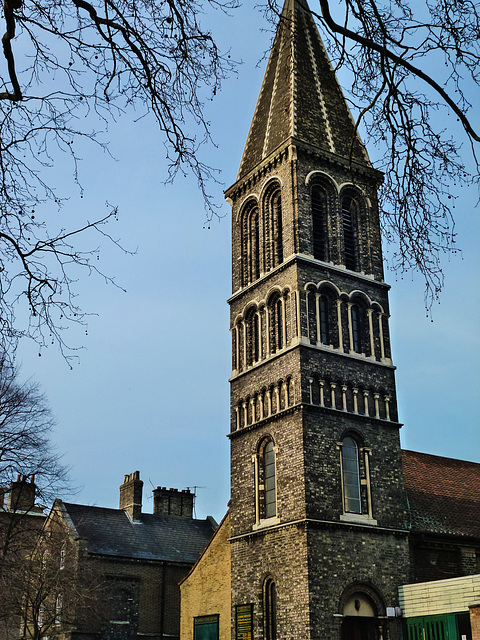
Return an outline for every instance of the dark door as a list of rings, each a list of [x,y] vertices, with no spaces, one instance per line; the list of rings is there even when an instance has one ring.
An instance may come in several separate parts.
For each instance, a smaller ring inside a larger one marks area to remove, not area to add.
[[[343,619],[341,640],[378,640],[379,636],[378,631],[378,624],[376,620],[372,618],[352,617],[347,617]]]

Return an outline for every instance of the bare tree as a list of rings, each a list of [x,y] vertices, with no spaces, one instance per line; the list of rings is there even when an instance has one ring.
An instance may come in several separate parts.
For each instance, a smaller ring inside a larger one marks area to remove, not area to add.
[[[32,568],[32,579],[38,574],[38,558],[31,555],[44,533],[44,505],[60,492],[67,489],[67,472],[49,437],[54,423],[45,398],[35,383],[31,381],[21,383],[9,358],[1,355],[0,360],[0,593],[0,636],[8,635],[9,630],[18,630],[23,600],[19,593],[22,583],[28,584],[27,575]]]
[[[376,148],[376,166],[386,174],[380,192],[384,237],[395,245],[390,267],[400,270],[417,269],[425,279],[427,309],[437,299],[443,285],[441,255],[457,251],[453,210],[456,188],[478,183],[479,172],[478,149],[480,130],[476,130],[473,120],[480,96],[480,12],[477,3],[466,0],[428,0],[420,5],[398,0],[341,0],[335,5],[327,0],[310,0],[310,8],[316,18],[336,70],[342,72],[343,86],[350,77],[350,86],[347,95],[367,146]],[[278,19],[280,2],[270,0],[264,5],[270,18]]]
[[[54,508],[42,528],[28,538],[24,534],[23,545],[17,543],[5,559],[3,569],[0,573],[0,587],[2,591],[2,602],[0,606],[0,620],[8,621],[11,636],[33,640],[37,640],[60,633],[67,633],[76,622],[79,616],[88,616],[91,625],[96,617],[100,621],[105,592],[102,576],[96,571],[94,565],[82,563],[82,545],[57,514]],[[79,573],[79,565],[83,566]]]
[[[213,176],[212,169],[200,161],[198,154],[199,146],[210,139],[209,127],[203,113],[203,101],[217,92],[221,81],[232,67],[230,56],[219,51],[211,33],[200,24],[203,9],[229,10],[237,5],[237,0],[164,0],[160,2],[125,0],[46,2],[42,0],[4,0],[5,32],[3,38],[4,69],[1,77],[0,100],[0,337],[3,348],[13,349],[21,336],[33,337],[41,346],[56,341],[67,355],[61,329],[72,323],[84,322],[84,314],[74,300],[74,283],[78,277],[78,265],[89,272],[99,273],[96,250],[83,252],[76,247],[79,234],[91,228],[105,235],[104,226],[118,213],[114,207],[77,229],[54,228],[51,221],[46,224],[38,210],[47,202],[49,211],[65,205],[64,195],[49,180],[49,169],[58,153],[67,154],[72,159],[74,180],[78,181],[76,141],[86,139],[105,148],[104,140],[95,129],[82,129],[86,115],[95,116],[94,123],[106,126],[126,111],[135,109],[135,118],[151,112],[164,136],[169,168],[168,179],[173,179],[178,171],[192,171],[197,180],[210,216],[213,206],[206,185]]]
[[[20,382],[14,367],[5,355],[0,355],[0,486],[9,486],[19,474],[22,478],[35,476],[36,498],[46,501],[57,495],[58,491],[65,489],[67,480],[67,470],[63,464],[50,438],[54,422],[45,397],[35,382],[30,381]]]

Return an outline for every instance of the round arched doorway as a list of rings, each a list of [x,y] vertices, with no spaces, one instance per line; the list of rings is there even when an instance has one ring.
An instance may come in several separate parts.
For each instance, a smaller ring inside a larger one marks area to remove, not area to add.
[[[378,618],[380,601],[362,590],[351,591],[349,589],[350,593],[343,598],[343,604],[342,609],[343,619],[341,627],[341,640],[382,640],[383,636],[382,629]]]

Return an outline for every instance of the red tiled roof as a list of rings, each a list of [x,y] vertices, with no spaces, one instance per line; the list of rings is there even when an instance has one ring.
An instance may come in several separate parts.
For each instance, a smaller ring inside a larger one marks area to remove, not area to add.
[[[422,453],[404,450],[403,455],[404,479],[410,507],[413,531],[463,536],[480,538],[480,464]]]

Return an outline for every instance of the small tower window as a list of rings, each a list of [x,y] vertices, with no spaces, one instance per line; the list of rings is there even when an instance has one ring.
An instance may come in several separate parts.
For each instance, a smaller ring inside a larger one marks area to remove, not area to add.
[[[344,437],[342,444],[341,452],[342,466],[342,480],[343,490],[344,512],[351,513],[361,514],[360,475],[358,447],[356,441],[351,437]]]
[[[314,258],[321,260],[328,260],[328,248],[327,241],[328,237],[327,228],[327,195],[325,190],[319,185],[313,185],[311,193],[312,227],[313,241],[313,252]]]
[[[356,200],[350,195],[345,195],[342,199],[342,219],[344,243],[344,260],[346,268],[354,271],[359,270],[358,241],[358,206]]]
[[[267,578],[264,585],[264,609],[265,619],[264,623],[265,629],[265,640],[276,640],[277,636],[276,612],[277,607],[276,596],[276,588],[275,581],[271,578]]]

